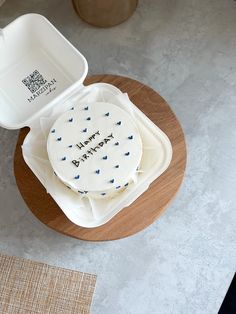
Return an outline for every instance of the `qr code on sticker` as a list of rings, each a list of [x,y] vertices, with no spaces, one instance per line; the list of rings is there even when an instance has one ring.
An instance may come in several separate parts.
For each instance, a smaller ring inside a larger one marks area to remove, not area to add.
[[[40,74],[38,70],[35,70],[34,72],[22,80],[23,84],[29,89],[31,93],[35,93],[36,91],[40,89],[40,87],[44,85],[47,81],[48,80],[45,80],[43,76]]]

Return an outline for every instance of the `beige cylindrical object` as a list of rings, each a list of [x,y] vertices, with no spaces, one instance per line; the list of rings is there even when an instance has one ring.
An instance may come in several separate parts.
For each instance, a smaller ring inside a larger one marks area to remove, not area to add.
[[[78,14],[81,18],[81,19],[94,26],[101,27],[110,27],[121,23],[127,19],[132,15],[136,8],[139,0],[72,0],[75,9]]]

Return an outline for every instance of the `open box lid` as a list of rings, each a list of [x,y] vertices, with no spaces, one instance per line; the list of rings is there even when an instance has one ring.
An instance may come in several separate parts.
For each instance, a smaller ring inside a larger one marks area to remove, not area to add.
[[[81,88],[88,71],[87,61],[79,51],[44,17],[37,14],[27,14],[18,18],[4,28],[0,34],[0,126],[10,129],[18,129],[25,126],[29,126],[34,120],[41,115],[44,110],[52,106],[61,99],[63,99],[75,90]]]

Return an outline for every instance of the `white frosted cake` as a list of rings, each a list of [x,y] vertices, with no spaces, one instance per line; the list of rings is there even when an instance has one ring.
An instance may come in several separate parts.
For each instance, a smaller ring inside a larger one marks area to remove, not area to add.
[[[129,114],[125,111],[114,104],[99,102],[93,103],[79,104],[63,114],[58,118],[52,127],[48,136],[47,147],[48,155],[55,174],[65,185],[83,196],[98,197],[110,197],[123,190],[134,181],[139,167],[142,155],[142,143],[138,128]]]

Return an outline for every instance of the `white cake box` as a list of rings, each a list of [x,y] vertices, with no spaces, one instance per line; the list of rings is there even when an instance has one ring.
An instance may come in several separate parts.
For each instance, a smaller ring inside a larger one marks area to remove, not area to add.
[[[150,184],[168,168],[172,157],[172,149],[171,144],[167,136],[134,105],[130,101],[127,96],[115,87],[109,84],[98,83],[85,87],[83,83],[88,71],[87,61],[75,47],[71,45],[47,19],[37,14],[28,14],[20,17],[5,27],[0,34],[0,126],[9,129],[19,129],[27,126],[31,128],[24,141],[22,148],[25,161],[68,218],[74,223],[81,226],[90,228],[104,224],[125,207],[129,206],[137,198],[148,188]],[[84,101],[103,101],[115,104],[128,112],[134,119],[140,131],[144,148],[140,171],[137,182],[113,198],[104,200],[96,200],[80,197],[74,192],[67,189],[54,175],[48,159],[45,145],[48,131],[57,117],[72,106]]]

